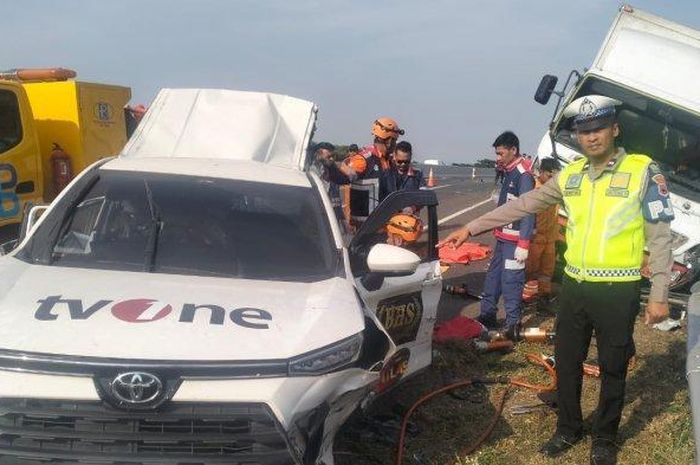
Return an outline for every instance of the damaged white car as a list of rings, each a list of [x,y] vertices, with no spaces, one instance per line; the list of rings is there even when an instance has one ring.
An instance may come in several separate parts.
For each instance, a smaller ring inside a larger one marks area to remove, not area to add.
[[[437,239],[436,198],[434,192],[398,193],[386,198],[350,243],[345,245],[321,178],[308,168],[307,151],[315,126],[316,107],[310,102],[279,95],[217,90],[162,90],[120,157],[100,161],[85,171],[46,209],[36,207],[26,216],[25,233],[15,248],[0,261],[0,464],[71,463],[166,464],[333,464],[333,436],[351,412],[361,403],[430,364],[432,332],[441,290],[441,277],[434,245]],[[384,225],[391,215],[408,206],[421,207],[427,228],[421,241],[410,250],[386,244]]]

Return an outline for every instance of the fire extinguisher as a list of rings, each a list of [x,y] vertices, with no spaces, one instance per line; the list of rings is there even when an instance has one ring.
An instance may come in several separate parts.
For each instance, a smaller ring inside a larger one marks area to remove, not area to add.
[[[57,143],[54,142],[50,158],[52,167],[52,177],[53,181],[54,195],[58,195],[68,184],[71,180],[73,176],[72,167],[70,157]]]

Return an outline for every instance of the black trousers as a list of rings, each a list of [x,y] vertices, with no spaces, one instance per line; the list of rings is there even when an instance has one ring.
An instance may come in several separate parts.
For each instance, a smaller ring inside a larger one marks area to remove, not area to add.
[[[617,432],[624,403],[624,395],[628,363],[635,350],[633,338],[634,324],[640,308],[640,282],[605,283],[579,282],[565,275],[563,279],[559,309],[556,322],[555,355],[557,375],[558,417],[557,432],[568,435],[581,434],[583,421],[580,403],[582,384],[582,363],[586,360],[592,335],[595,330],[599,366],[601,370],[601,384],[597,415],[593,424],[593,437],[614,440]]]

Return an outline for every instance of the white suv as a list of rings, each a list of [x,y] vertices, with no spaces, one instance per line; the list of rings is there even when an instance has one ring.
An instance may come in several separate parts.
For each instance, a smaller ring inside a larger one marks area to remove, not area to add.
[[[307,149],[315,124],[316,108],[312,103],[279,95],[216,90],[162,90],[120,157],[99,162],[86,170],[37,218],[38,206],[27,217],[27,232],[13,251],[0,260],[0,465],[45,463],[194,464],[333,464],[332,445],[336,431],[358,405],[430,363],[432,332],[442,285],[434,244],[437,239],[436,197],[433,192],[398,193],[386,198],[349,245],[345,245],[320,177],[308,168]],[[382,228],[392,214],[408,206],[421,206],[427,227],[423,238],[411,251],[388,245]]]

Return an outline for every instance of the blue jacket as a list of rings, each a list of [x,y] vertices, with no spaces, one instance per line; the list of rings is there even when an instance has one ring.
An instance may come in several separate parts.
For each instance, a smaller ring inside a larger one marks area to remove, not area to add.
[[[425,185],[425,181],[422,172],[410,166],[406,174],[402,174],[395,168],[391,168],[390,170],[383,172],[380,178],[380,192],[379,199],[381,201],[392,192],[401,191],[407,191],[418,190]]]
[[[515,199],[528,192],[534,189],[535,183],[531,170],[530,161],[519,157],[505,168],[498,204],[500,206],[511,200]],[[530,241],[534,235],[535,225],[535,215],[529,215],[524,218],[508,225],[494,229],[494,233],[498,240],[518,243],[518,247],[528,248]]]

